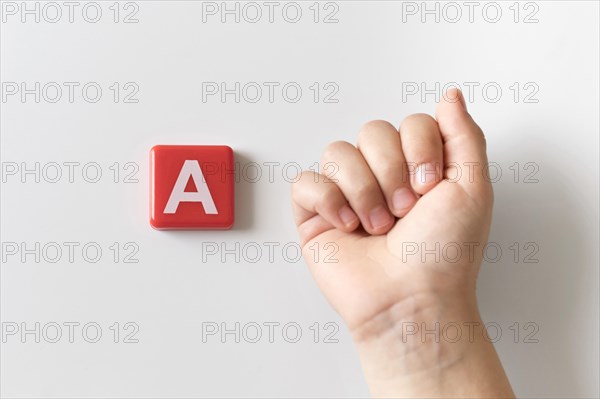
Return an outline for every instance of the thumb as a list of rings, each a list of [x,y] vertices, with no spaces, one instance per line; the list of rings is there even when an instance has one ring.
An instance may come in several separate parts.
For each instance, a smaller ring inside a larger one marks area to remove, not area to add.
[[[486,144],[484,134],[467,111],[464,98],[460,90],[452,88],[444,94],[436,110],[436,117],[444,144],[445,173],[450,181],[454,181],[462,186],[466,191],[471,192],[489,184],[489,177],[487,167]]]

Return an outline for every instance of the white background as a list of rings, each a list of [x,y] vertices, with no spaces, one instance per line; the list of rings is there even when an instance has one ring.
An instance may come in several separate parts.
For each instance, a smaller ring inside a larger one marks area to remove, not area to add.
[[[524,397],[599,397],[598,152],[599,6],[595,1],[545,1],[518,4],[519,19],[516,23],[513,2],[497,2],[503,14],[496,24],[494,10],[479,2],[470,23],[466,6],[459,2],[463,18],[451,24],[455,11],[438,4],[441,17],[403,14],[402,2],[338,2],[337,23],[323,24],[324,4],[316,24],[310,2],[300,2],[303,14],[298,24],[284,21],[281,2],[269,24],[266,6],[261,22],[253,23],[210,15],[204,24],[201,1],[137,1],[136,23],[114,23],[113,1],[100,3],[103,15],[97,24],[84,21],[80,2],[71,24],[64,6],[62,19],[55,23],[5,14],[1,30],[1,81],[20,84],[79,82],[73,103],[69,103],[66,85],[58,103],[19,94],[3,98],[1,113],[1,157],[3,166],[80,162],[71,184],[64,166],[60,182],[35,181],[35,175],[7,175],[1,191],[1,241],[34,248],[35,244],[78,242],[72,264],[65,249],[57,263],[4,253],[1,271],[1,317],[4,331],[13,326],[44,329],[37,344],[35,334],[6,336],[1,347],[1,394],[6,397],[185,397],[225,396],[314,397],[365,396],[369,395],[349,334],[321,295],[302,262],[287,262],[281,247],[296,240],[289,204],[289,184],[282,174],[283,166],[294,162],[306,168],[318,160],[323,146],[339,138],[354,142],[361,124],[372,119],[386,119],[397,125],[409,113],[434,111],[436,95],[408,95],[404,89],[413,82],[431,89],[452,82],[478,84],[467,106],[486,132],[490,161],[498,163],[503,175],[494,185],[496,198],[491,238],[503,251],[500,261],[483,264],[478,291],[483,318],[502,328],[496,346],[517,395]],[[240,164],[260,163],[263,175],[255,184],[242,177],[236,188],[236,225],[230,232],[157,232],[148,223],[148,150],[155,144],[230,144]],[[289,104],[276,89],[273,104],[264,96],[257,104],[214,96],[202,102],[202,82],[280,82],[296,82],[304,89],[300,101]],[[224,323],[230,328],[263,324],[262,339],[256,344],[233,335],[202,337],[202,323]],[[251,248],[253,241],[263,248],[262,258],[252,263],[253,252],[225,256],[205,254],[206,243]],[[114,102],[111,84],[133,82],[139,87],[135,103]],[[339,87],[335,103],[314,102],[311,84],[332,82]],[[81,95],[82,85],[96,81],[104,91],[98,103],[88,103]],[[103,173],[99,183],[87,183],[80,169],[89,162],[99,163]],[[298,323],[303,334],[298,343],[287,343],[280,330],[285,323]],[[81,246],[95,242],[104,250],[97,264],[82,259]],[[98,343],[86,343],[81,328],[90,322],[103,328]],[[125,163],[139,164],[138,183],[123,183]],[[326,322],[338,324],[337,343],[324,343]],[[137,263],[123,263],[127,242],[138,245]],[[127,321],[139,326],[135,343],[123,343]],[[56,344],[47,341],[56,335],[51,323],[61,324],[63,336]],[[65,322],[80,323],[70,344]],[[267,338],[269,322],[277,322],[273,344]],[[278,162],[271,182],[264,162]],[[135,9],[121,2],[119,19]],[[110,167],[117,161],[121,168],[118,184]],[[264,243],[278,243],[271,261]],[[539,249],[532,264],[523,261],[533,248]],[[117,241],[120,249],[117,263],[110,246]],[[118,344],[110,326],[120,322]],[[310,326],[320,322],[317,344]],[[516,242],[520,248],[516,263],[511,245]],[[496,102],[493,86],[503,90]],[[515,103],[515,81],[521,94]],[[535,23],[522,22],[530,13]]]

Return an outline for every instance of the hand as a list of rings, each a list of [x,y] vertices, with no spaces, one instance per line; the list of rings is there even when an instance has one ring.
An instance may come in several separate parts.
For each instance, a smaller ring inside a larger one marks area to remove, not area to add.
[[[477,396],[512,396],[508,381],[492,390],[448,390],[456,381],[456,366],[447,376],[441,371],[466,359],[462,374],[473,372],[485,365],[494,373],[505,375],[490,343],[477,339],[451,346],[446,341],[436,346],[433,338],[406,340],[406,322],[433,329],[435,323],[480,323],[475,294],[476,280],[490,227],[493,198],[492,188],[487,175],[486,143],[483,133],[468,113],[460,90],[450,90],[438,106],[435,119],[426,114],[416,114],[405,118],[398,131],[386,121],[370,121],[360,130],[357,146],[342,141],[334,142],[326,148],[321,161],[322,173],[304,172],[292,191],[294,213],[305,260],[323,293],[348,326],[357,345],[372,393],[385,396],[473,394]],[[338,251],[331,257],[323,258],[324,249],[333,247]],[[480,352],[477,356],[472,356],[473,349]],[[430,373],[436,382],[426,378]]]

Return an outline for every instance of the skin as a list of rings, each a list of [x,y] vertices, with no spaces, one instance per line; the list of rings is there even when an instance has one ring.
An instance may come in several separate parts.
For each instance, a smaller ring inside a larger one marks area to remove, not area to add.
[[[437,108],[435,118],[425,114],[409,115],[401,124],[399,129],[384,121],[372,121],[361,127],[356,146],[342,141],[331,143],[323,152],[321,173],[305,171],[292,188],[293,209],[304,257],[320,289],[348,326],[360,357],[366,380],[374,397],[515,397],[494,348],[483,327],[476,300],[476,281],[491,223],[493,191],[485,170],[487,160],[484,134],[469,114],[461,92],[452,88],[443,97]]]

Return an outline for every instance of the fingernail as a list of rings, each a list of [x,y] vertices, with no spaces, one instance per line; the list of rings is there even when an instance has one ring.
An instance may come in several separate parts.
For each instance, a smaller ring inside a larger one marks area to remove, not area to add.
[[[392,200],[392,205],[395,211],[398,212],[403,210],[411,206],[415,202],[416,198],[410,189],[404,187],[398,189],[393,193]]]
[[[344,205],[339,211],[338,213],[340,218],[345,226],[348,227],[352,226],[356,221],[358,218],[356,215],[348,205]]]
[[[377,230],[390,224],[393,220],[392,216],[389,213],[383,206],[379,206],[371,211],[369,215],[369,220],[373,229]]]
[[[415,182],[420,185],[424,186],[428,186],[428,185],[437,181],[437,175],[438,175],[436,166],[432,163],[425,163],[427,164],[422,164],[418,166],[415,172]]]

